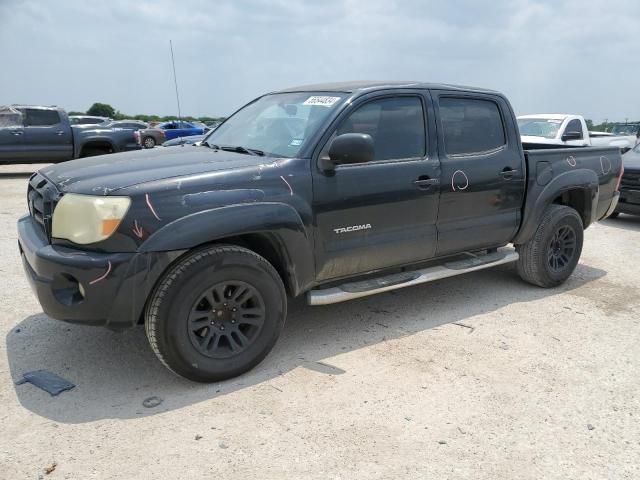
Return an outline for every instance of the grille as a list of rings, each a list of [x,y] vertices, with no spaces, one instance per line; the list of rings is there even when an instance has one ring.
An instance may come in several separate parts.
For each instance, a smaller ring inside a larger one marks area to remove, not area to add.
[[[53,211],[58,200],[59,194],[55,186],[39,173],[35,173],[30,179],[27,194],[27,199],[30,214],[34,219],[41,226],[49,241],[51,240],[51,222]]]
[[[640,189],[640,172],[624,172],[621,182],[621,188]]]

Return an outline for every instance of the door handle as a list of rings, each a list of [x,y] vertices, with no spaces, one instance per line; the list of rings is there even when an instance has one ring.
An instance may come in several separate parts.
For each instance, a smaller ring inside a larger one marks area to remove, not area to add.
[[[23,135],[23,131],[21,130],[12,130],[11,133],[12,135],[17,136]]]
[[[56,131],[55,134],[59,136],[62,136],[64,133],[64,131]]]
[[[434,178],[430,178],[427,176],[420,176],[420,177],[412,183],[420,188],[427,189],[431,187],[433,185],[437,185],[440,183],[439,179]]]
[[[502,175],[504,179],[511,179],[514,175],[518,173],[518,169],[513,169],[509,167],[505,167],[501,172],[501,176]]]

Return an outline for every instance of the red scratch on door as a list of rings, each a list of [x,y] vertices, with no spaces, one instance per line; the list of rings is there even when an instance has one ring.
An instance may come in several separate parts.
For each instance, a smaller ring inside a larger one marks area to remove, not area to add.
[[[105,273],[101,276],[89,282],[90,285],[92,285],[99,282],[103,280],[107,277],[110,272],[112,268],[112,265],[110,261],[108,261],[108,267]]]
[[[157,214],[152,205],[150,199],[148,192],[145,196],[146,202],[151,212],[157,220],[161,220],[161,219]]]

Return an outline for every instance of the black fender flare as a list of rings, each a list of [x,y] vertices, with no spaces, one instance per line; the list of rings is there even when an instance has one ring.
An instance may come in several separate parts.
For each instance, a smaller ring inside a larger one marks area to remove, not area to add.
[[[89,137],[82,138],[82,140],[75,145],[76,150],[73,155],[77,158],[79,158],[81,154],[83,149],[89,144],[94,143],[98,143],[109,144],[114,153],[118,151],[112,139],[108,137],[102,136],[93,136]]]
[[[314,258],[312,244],[301,217],[293,207],[283,203],[265,202],[262,203],[238,204],[204,210],[187,215],[169,223],[152,234],[137,250],[141,253],[183,250],[188,250],[207,243],[226,238],[255,233],[268,234],[277,244],[278,254],[283,262],[294,296],[303,291],[314,281]]]
[[[513,241],[514,244],[522,244],[529,240],[535,232],[546,209],[555,199],[567,192],[576,190],[581,192],[584,209],[579,213],[583,219],[584,229],[596,220],[599,191],[599,178],[593,170],[587,169],[577,169],[564,172],[551,180],[548,184],[541,186],[536,183],[536,178],[529,182],[534,185],[528,189],[527,198],[535,198],[535,200],[526,200],[523,212],[523,220],[520,228]]]

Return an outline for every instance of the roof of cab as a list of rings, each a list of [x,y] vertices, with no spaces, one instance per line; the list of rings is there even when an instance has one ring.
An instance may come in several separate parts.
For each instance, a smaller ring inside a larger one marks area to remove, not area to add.
[[[330,92],[353,93],[359,91],[368,91],[383,90],[393,88],[416,88],[433,89],[452,90],[499,94],[499,92],[473,87],[436,83],[430,83],[414,81],[351,81],[345,82],[314,84],[293,87],[273,92],[274,93],[302,92],[311,91]]]

